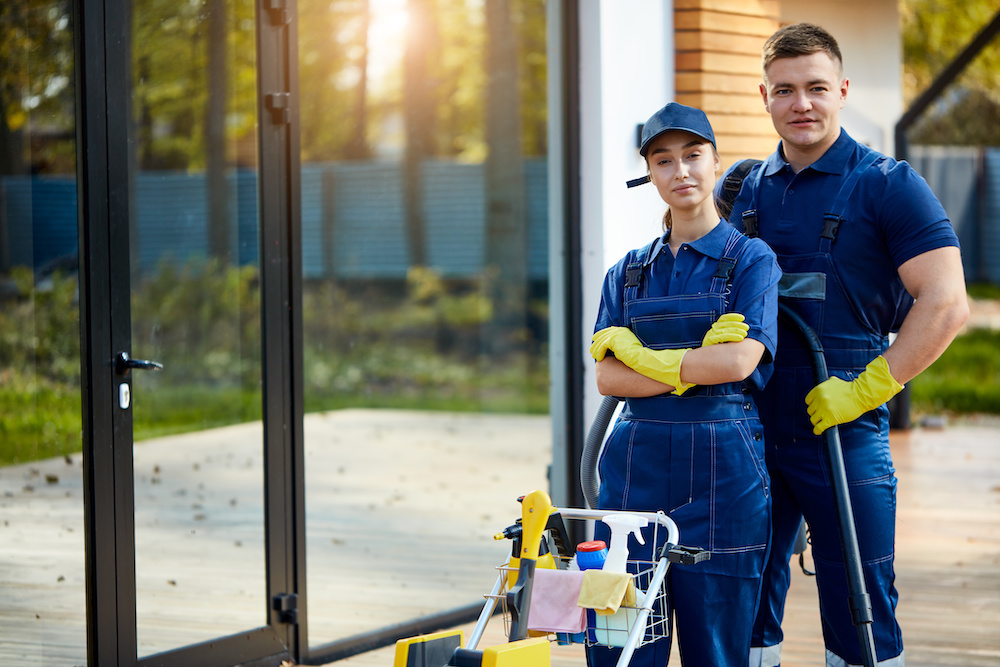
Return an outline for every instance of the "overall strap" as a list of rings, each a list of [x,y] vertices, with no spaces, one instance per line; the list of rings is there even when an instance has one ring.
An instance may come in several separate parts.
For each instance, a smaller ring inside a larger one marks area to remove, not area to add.
[[[624,295],[624,302],[627,303],[638,298],[638,291],[641,285],[643,272],[644,267],[650,263],[663,246],[662,236],[641,249],[636,254],[636,260],[627,264],[625,272]]]
[[[748,237],[753,238],[759,236],[759,217],[757,211],[757,200],[763,174],[765,170],[765,165],[761,164],[755,175],[751,183],[750,194],[751,198],[749,206],[742,214],[743,233]]]
[[[745,159],[738,162],[724,179],[720,195],[716,201],[717,206],[722,216],[728,220],[733,208],[735,201],[741,190],[744,180],[754,165],[762,163],[759,159]]]
[[[865,171],[879,159],[882,155],[870,149],[848,175],[845,179],[834,200],[834,211],[824,214],[824,224],[820,240],[820,252],[829,253],[835,240],[855,187]]]
[[[746,236],[735,229],[731,229],[730,234],[723,252],[723,256],[719,259],[716,271],[713,275],[711,284],[709,289],[710,293],[722,294],[727,304],[731,289],[733,274],[739,257],[749,240]]]

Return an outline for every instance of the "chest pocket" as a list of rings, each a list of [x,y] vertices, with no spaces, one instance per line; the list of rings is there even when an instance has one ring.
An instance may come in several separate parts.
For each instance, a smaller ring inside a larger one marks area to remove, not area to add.
[[[627,308],[629,325],[644,346],[654,349],[674,349],[700,346],[705,334],[724,311],[728,302],[722,294],[709,294],[640,299],[633,302],[632,308]]]
[[[647,268],[664,246],[660,243],[652,243],[638,255],[643,259],[627,266],[624,293],[624,313],[629,327],[643,344],[652,349],[674,349],[700,346],[702,339],[712,325],[727,309],[733,274],[739,257],[749,239],[733,229],[706,292],[670,296],[649,296],[643,283]]]

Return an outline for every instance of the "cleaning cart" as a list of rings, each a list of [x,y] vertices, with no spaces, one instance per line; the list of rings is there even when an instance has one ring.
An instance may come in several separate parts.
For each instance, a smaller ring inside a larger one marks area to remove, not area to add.
[[[549,642],[574,643],[621,648],[618,667],[628,666],[637,647],[667,638],[670,628],[666,575],[672,564],[693,564],[709,558],[709,552],[679,545],[679,532],[675,523],[663,513],[623,512],[553,507],[547,494],[537,490],[520,499],[522,516],[516,523],[497,534],[498,539],[512,539],[511,559],[497,566],[498,574],[473,631],[461,647],[461,633],[456,631],[403,640],[397,644],[396,667],[538,667],[550,664]],[[616,526],[608,559],[613,561],[628,535],[617,532],[617,526],[646,527],[641,538],[648,545],[649,559],[636,560],[623,555],[624,574],[592,567],[592,554],[568,546],[566,524],[577,521],[586,522],[602,521]],[[499,613],[503,620],[508,643],[480,650],[478,646],[489,621]],[[593,608],[581,607],[586,597],[594,603]]]

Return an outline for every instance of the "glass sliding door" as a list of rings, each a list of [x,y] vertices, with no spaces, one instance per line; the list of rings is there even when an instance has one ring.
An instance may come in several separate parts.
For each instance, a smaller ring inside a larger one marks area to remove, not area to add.
[[[511,545],[492,538],[518,515],[517,497],[548,485],[546,473],[551,457],[547,339],[546,7],[544,0],[300,0],[298,25],[301,132],[301,181],[307,543],[310,647],[479,603]]]
[[[0,5],[0,135],[0,601],[0,664],[54,667],[86,664],[86,638],[80,372],[80,342],[77,269],[77,199],[72,8],[68,2],[11,0]]]
[[[131,108],[130,221],[129,226],[132,356],[162,363],[162,370],[132,372],[137,644],[139,657],[266,625],[262,400],[255,31],[254,3],[247,0],[201,0],[176,4],[138,0],[132,6]]]
[[[278,280],[266,280],[261,262],[263,203],[281,197],[288,184],[263,177],[257,148],[260,138],[257,54],[264,27],[251,0],[208,0],[178,3],[149,0],[76,3],[79,90],[80,266],[81,355],[87,588],[87,660],[94,665],[205,667],[251,663],[276,664],[290,657],[295,590],[284,587],[288,568],[275,556],[286,552],[289,485],[272,472],[285,444],[265,435],[265,426],[280,433],[291,421],[263,422],[265,364],[286,364],[291,350],[274,345],[264,354],[265,308],[287,303],[288,291]],[[290,227],[287,214],[269,216],[270,234]]]

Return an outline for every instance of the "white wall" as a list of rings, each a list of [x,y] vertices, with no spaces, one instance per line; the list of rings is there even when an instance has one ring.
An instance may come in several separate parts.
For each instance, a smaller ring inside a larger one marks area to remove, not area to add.
[[[644,245],[661,233],[661,221],[665,205],[650,185],[627,189],[624,181],[646,174],[645,165],[636,148],[636,127],[673,98],[673,3],[660,0],[601,0],[580,3],[581,103],[582,269],[583,318],[581,334],[588,347],[599,305],[601,287],[606,270],[631,249]],[[596,391],[592,359],[584,358],[586,372],[584,390],[584,424],[588,429],[602,397]]]
[[[843,57],[845,75],[850,81],[846,106],[841,112],[841,124],[853,138],[891,156],[894,150],[894,126],[903,113],[902,74],[902,53],[897,0],[784,0],[781,4],[781,20],[786,23],[805,21],[820,25],[834,35],[840,46]]]

